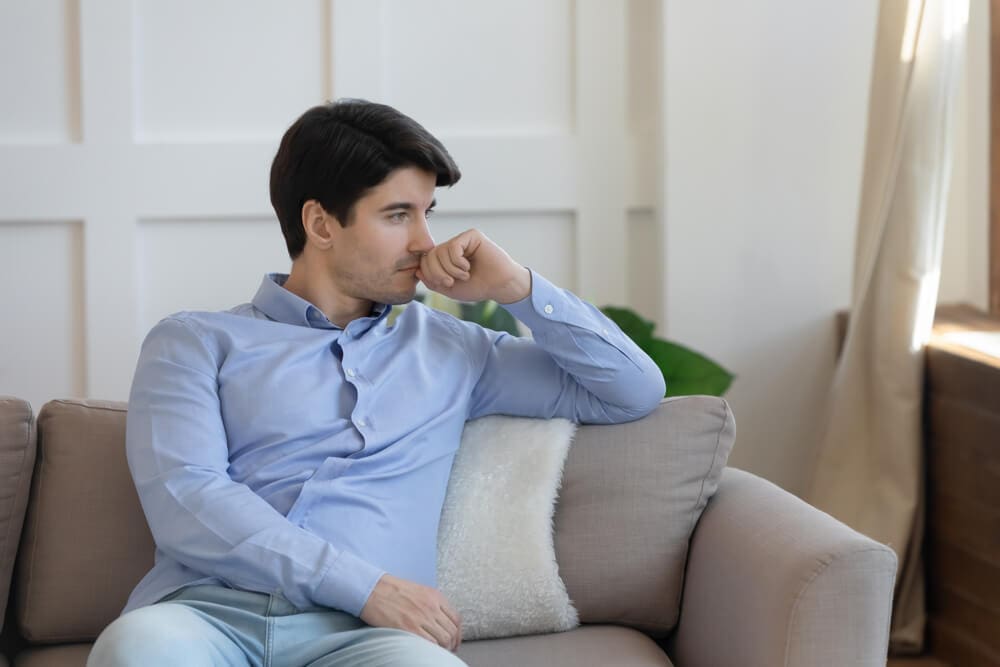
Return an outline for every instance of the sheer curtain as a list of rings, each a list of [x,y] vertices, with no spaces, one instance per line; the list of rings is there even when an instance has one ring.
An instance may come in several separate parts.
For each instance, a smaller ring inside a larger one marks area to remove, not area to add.
[[[821,435],[817,466],[807,500],[858,530],[893,547],[900,559],[891,633],[891,649],[896,652],[916,652],[922,647],[925,616],[923,576],[920,548],[923,535],[922,434],[923,345],[929,336],[937,296],[954,135],[952,118],[956,92],[964,61],[968,0],[881,0],[874,56],[861,201],[859,209],[850,320],[844,347],[833,379]]]

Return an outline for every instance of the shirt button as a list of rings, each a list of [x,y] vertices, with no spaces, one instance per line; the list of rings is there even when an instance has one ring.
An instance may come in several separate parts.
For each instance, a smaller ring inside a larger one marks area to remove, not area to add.
[[[546,314],[552,314],[554,309],[552,305],[551,304],[547,304],[543,309]]]
[[[354,369],[350,368],[346,370],[346,373],[348,377],[353,378],[355,377],[356,373]]]
[[[608,336],[610,335],[608,329],[604,328],[603,330],[603,334],[606,336]]]
[[[357,422],[357,426],[360,428],[364,428],[368,425],[366,420],[360,418]]]

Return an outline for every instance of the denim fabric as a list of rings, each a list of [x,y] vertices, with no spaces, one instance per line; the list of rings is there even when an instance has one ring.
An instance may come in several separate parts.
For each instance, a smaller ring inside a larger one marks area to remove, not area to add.
[[[216,586],[194,586],[181,589],[155,604],[137,609],[118,618],[101,634],[88,659],[88,667],[152,667],[199,666],[326,667],[371,666],[462,667],[465,663],[448,651],[418,636],[401,630],[372,627],[346,612],[314,607],[300,611],[280,595],[255,593]]]

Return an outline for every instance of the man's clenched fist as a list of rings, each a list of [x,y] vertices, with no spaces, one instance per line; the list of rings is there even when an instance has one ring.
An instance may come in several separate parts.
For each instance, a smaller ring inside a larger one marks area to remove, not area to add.
[[[531,283],[530,271],[514,260],[501,248],[479,230],[470,229],[436,246],[422,257],[417,276],[429,289],[459,301],[478,301],[490,299],[502,304],[513,303],[530,295]]]

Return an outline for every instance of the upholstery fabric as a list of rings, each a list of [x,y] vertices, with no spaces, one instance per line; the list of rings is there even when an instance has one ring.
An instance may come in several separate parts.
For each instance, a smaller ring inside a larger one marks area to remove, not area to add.
[[[721,398],[696,396],[667,399],[648,417],[625,425],[579,427],[567,458],[555,518],[555,548],[560,574],[583,623],[614,623],[664,635],[676,622],[688,540],[702,510],[714,492],[734,438],[735,424],[727,403]],[[153,546],[123,454],[126,404],[100,401],[60,400],[45,404],[37,421],[39,454],[18,571],[18,614],[21,633],[32,642],[67,642],[92,640],[120,611],[133,587],[152,565]]]
[[[656,411],[640,421],[614,426],[586,426],[579,428],[567,460],[555,518],[556,552],[561,575],[583,623],[613,623],[637,628],[660,637],[676,625],[690,536],[704,508],[714,493],[735,438],[735,422],[726,400],[707,396],[687,396],[665,399]]]
[[[523,667],[581,667],[589,665],[613,665],[617,667],[672,667],[672,663],[661,649],[645,635],[631,629],[613,626],[586,626],[563,633],[478,641],[463,643],[457,654],[471,667],[507,667],[514,664]],[[16,657],[14,667],[85,667],[91,644],[73,644],[64,646],[29,649]]]
[[[552,519],[565,460],[577,425],[565,419],[533,419],[496,415],[467,422],[450,476],[438,534],[438,587],[461,616],[463,639],[470,640],[562,631],[578,626],[578,618],[559,573],[554,550]]]
[[[17,655],[14,660],[14,667],[85,667],[92,644],[86,643],[28,649]]]
[[[809,667],[820,665],[885,667],[889,636],[889,625],[896,557],[891,549],[849,528],[769,482],[731,467],[724,472],[720,486],[693,536],[682,610],[672,655],[683,667],[715,667],[720,665]]]
[[[152,565],[153,543],[131,481],[124,452],[125,404],[100,401],[59,400],[47,403],[37,416],[38,458],[18,570],[18,617],[21,633],[33,642],[59,642],[91,640],[118,615],[131,589]]]
[[[587,667],[591,666],[638,667],[671,667],[672,663],[664,652],[647,636],[633,629],[614,626],[591,625],[560,633],[479,641],[464,643],[459,647],[458,654],[470,667]]]
[[[36,453],[35,428],[31,406],[25,401],[11,397],[0,397],[0,627],[3,623],[9,594],[12,575],[26,510]]]

